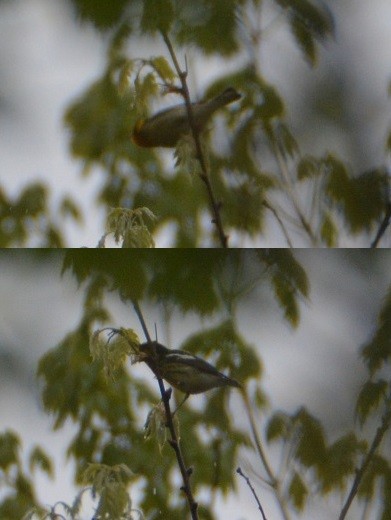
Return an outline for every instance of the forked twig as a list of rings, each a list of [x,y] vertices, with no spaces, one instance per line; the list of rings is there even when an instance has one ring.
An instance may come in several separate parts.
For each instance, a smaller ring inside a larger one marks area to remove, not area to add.
[[[263,520],[267,520],[266,516],[263,510],[262,506],[258,497],[250,481],[249,477],[246,476],[242,471],[240,467],[238,467],[236,471],[236,472],[244,478],[246,482],[254,496],[257,503],[258,507],[261,512],[261,513]]]

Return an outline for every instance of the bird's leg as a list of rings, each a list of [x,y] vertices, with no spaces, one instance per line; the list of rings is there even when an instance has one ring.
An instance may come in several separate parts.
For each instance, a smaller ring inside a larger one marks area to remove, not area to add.
[[[190,394],[188,393],[187,393],[182,401],[181,401],[172,414],[173,417],[175,414],[188,398]]]

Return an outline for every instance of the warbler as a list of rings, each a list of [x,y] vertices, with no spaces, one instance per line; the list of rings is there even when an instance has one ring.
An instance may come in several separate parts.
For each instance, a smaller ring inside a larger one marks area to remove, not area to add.
[[[179,139],[186,134],[191,134],[191,130],[186,105],[182,104],[161,111],[146,120],[140,120],[136,122],[133,132],[132,137],[133,142],[139,146],[144,147],[175,147]],[[234,88],[229,87],[220,94],[209,100],[202,102],[192,104],[192,109],[195,127],[198,132],[202,131],[214,113],[220,108],[241,98],[241,96]]]
[[[204,392],[217,387],[228,386],[243,388],[240,383],[218,371],[215,367],[204,360],[186,351],[169,349],[156,341],[152,341],[140,344],[140,357],[157,376],[165,380],[173,387],[185,393],[186,395],[185,399],[191,394],[196,394]]]

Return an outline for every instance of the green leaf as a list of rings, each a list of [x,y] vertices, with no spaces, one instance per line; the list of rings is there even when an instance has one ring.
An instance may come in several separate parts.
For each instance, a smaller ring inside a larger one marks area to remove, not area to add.
[[[169,63],[165,57],[161,56],[157,56],[150,60],[151,64],[161,79],[166,82],[169,83],[174,81],[176,77],[176,74]]]
[[[237,12],[237,0],[199,0],[196,2],[181,2],[176,16],[177,28],[176,35],[179,43],[184,43],[192,46],[196,45],[206,54],[219,54],[227,56],[232,54],[238,50],[239,44],[237,30],[238,19]]]
[[[375,453],[372,457],[370,463],[365,471],[358,490],[358,496],[363,499],[367,501],[372,500],[375,495],[376,491],[376,487],[380,484],[382,479],[387,473],[391,471],[389,463],[385,458],[380,455]]]
[[[10,430],[6,430],[4,433],[0,434],[0,467],[3,471],[7,471],[10,466],[18,463],[19,458],[18,453],[20,446],[20,439],[15,433]]]
[[[374,223],[377,223],[384,213],[388,181],[388,177],[387,172],[383,169],[379,169],[366,172],[354,178],[350,177],[343,163],[330,155],[326,158],[325,165],[329,168],[329,173],[326,188],[326,193],[338,206],[342,214],[347,225],[353,234],[364,230],[369,231]]]
[[[302,478],[297,472],[293,472],[293,474],[289,484],[288,491],[290,499],[295,507],[298,511],[302,511],[304,508],[306,500],[308,496],[309,492]]]
[[[71,131],[71,150],[73,155],[85,161],[100,162],[106,154],[115,153],[117,157],[126,150],[130,150],[130,132],[129,119],[131,108],[128,97],[120,94],[117,86],[108,74],[93,84],[67,109],[64,118],[65,124]]]
[[[326,211],[323,216],[323,220],[321,224],[320,235],[323,242],[329,247],[335,247],[337,243],[338,234],[338,230],[336,225],[331,215]]]
[[[173,5],[171,0],[144,0],[143,5],[143,12],[141,20],[141,29],[147,33],[155,33],[159,31],[168,32],[173,21],[174,17],[174,12]]]
[[[233,377],[243,383],[250,378],[259,378],[262,373],[262,365],[252,345],[248,344],[236,329],[235,325],[231,320],[227,320],[216,326],[193,335],[188,338],[181,346],[182,349],[189,351],[199,356],[207,358],[220,370],[229,368]]]
[[[326,493],[336,489],[341,491],[345,489],[348,477],[354,475],[357,463],[357,455],[365,453],[366,443],[358,440],[354,433],[348,433],[329,446],[323,461],[318,466],[318,472],[321,482],[322,490]]]
[[[323,428],[319,420],[309,414],[305,408],[301,408],[293,417],[293,421],[297,429],[299,438],[295,455],[296,459],[307,468],[314,467],[314,466],[319,468],[326,460],[326,446]]]
[[[84,478],[86,482],[92,481],[94,491],[99,495],[99,500],[96,513],[97,518],[122,518],[129,510],[130,501],[126,487],[126,483],[129,479],[131,473],[125,464],[116,465],[111,467],[104,464],[90,464],[85,473]]]
[[[182,254],[172,250],[161,250],[158,255],[150,256],[153,275],[149,287],[149,294],[159,300],[173,303],[178,306],[183,312],[194,311],[203,315],[210,314],[220,306],[215,281],[219,271],[224,263],[225,256],[223,251],[215,250],[205,250],[201,256],[198,251],[191,250],[186,253],[187,261],[183,260]]]
[[[288,156],[292,158],[299,152],[299,148],[298,144],[293,135],[286,125],[280,121],[276,128],[275,133],[279,148],[284,157]]]
[[[61,215],[65,218],[69,216],[73,218],[75,221],[80,222],[82,221],[82,215],[80,209],[73,199],[69,197],[64,197],[61,202],[61,205],[59,209]]]
[[[271,278],[276,298],[282,308],[283,308],[285,317],[293,326],[297,326],[299,319],[299,308],[297,300],[300,295],[306,297],[308,296],[309,286],[308,279],[304,270],[294,257],[290,251],[279,249],[264,251],[258,251],[259,258],[271,267]]]
[[[254,104],[253,106],[254,110],[254,115],[258,118],[263,120],[265,124],[268,124],[271,119],[275,118],[282,117],[284,113],[284,104],[276,89],[272,86],[267,84],[263,81],[260,81],[256,89],[253,90]],[[271,137],[267,131],[267,125],[264,128],[270,138]],[[277,146],[278,142],[275,137],[274,132],[272,137],[276,140]]]
[[[121,96],[125,95],[129,90],[130,86],[130,80],[134,67],[134,61],[130,60],[124,60],[122,65],[120,68],[119,80],[118,85],[118,91]]]
[[[36,446],[31,453],[29,459],[29,468],[32,473],[36,467],[40,468],[43,471],[50,477],[53,478],[54,476],[54,469],[50,457],[45,453],[41,447]]]
[[[101,274],[110,284],[112,289],[118,289],[122,298],[137,300],[141,299],[144,293],[146,286],[145,257],[146,252],[142,250],[117,250],[101,249],[97,250],[87,249],[67,251],[64,260],[62,272],[69,270],[73,273],[79,283],[84,281],[97,273]]]
[[[257,123],[256,117],[252,114],[244,119],[238,127],[237,127],[231,143],[232,151],[232,155],[229,160],[229,165],[239,171],[245,171],[249,177],[256,178],[259,173],[259,169],[256,163],[249,144],[254,133]]]
[[[20,212],[26,215],[31,216],[36,216],[44,211],[46,206],[47,188],[41,185],[31,185],[23,191],[19,201]]]
[[[300,47],[304,54],[304,56],[313,67],[316,63],[316,49],[314,39],[311,33],[303,24],[300,18],[293,16],[290,22],[291,29],[296,41]]]
[[[71,0],[73,5],[82,21],[93,23],[96,28],[100,30],[107,30],[120,21],[124,11],[128,5],[128,0],[117,0],[114,2],[108,2],[105,0]]]
[[[111,210],[107,218],[107,225],[108,233],[113,233],[116,243],[121,243],[123,248],[149,248],[154,247],[154,242],[153,237],[145,221],[155,221],[156,217],[149,209],[145,208],[136,208],[132,210],[124,208],[115,208]]]
[[[318,176],[321,172],[319,165],[319,161],[314,157],[309,155],[305,155],[307,156],[302,157],[299,162],[297,166],[297,179],[301,181]]]
[[[314,39],[323,40],[334,32],[334,22],[332,17],[326,9],[321,9],[313,5],[307,0],[276,0],[274,1],[287,11],[290,27],[293,35],[300,48],[302,49],[304,56],[312,66],[316,64],[317,51]]]
[[[391,357],[391,286],[390,286],[378,319],[378,326],[371,340],[362,347],[362,356],[371,374],[383,367],[386,363],[390,363]]]
[[[266,437],[268,442],[275,441],[281,439],[287,439],[289,431],[291,427],[291,422],[290,418],[287,414],[280,412],[275,412],[269,420],[267,425],[266,432]]]
[[[360,422],[364,424],[368,417],[371,412],[378,408],[380,404],[383,400],[385,398],[388,386],[388,382],[382,379],[375,382],[371,381],[367,381],[363,386],[358,397],[356,407],[356,412]]]
[[[238,231],[249,236],[258,236],[263,227],[264,221],[263,216],[264,208],[262,204],[264,190],[262,186],[256,182],[250,183],[246,180],[242,182],[238,180],[235,186],[228,186],[223,194],[219,189],[220,200],[224,200],[224,225],[231,226]]]

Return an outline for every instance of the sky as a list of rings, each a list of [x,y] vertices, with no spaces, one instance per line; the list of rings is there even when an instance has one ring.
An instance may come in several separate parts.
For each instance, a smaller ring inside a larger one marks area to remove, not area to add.
[[[82,165],[70,157],[68,146],[69,138],[63,124],[63,115],[67,106],[101,74],[105,61],[105,40],[88,25],[81,26],[75,21],[68,2],[60,0],[3,0],[0,4],[0,161],[1,183],[9,194],[15,196],[30,182],[41,181],[49,184],[54,208],[63,195],[72,195],[83,209],[84,223],[82,227],[67,221],[57,222],[64,228],[68,246],[96,246],[104,231],[104,213],[96,209],[94,199],[105,174],[99,170],[87,176],[81,176]],[[385,136],[390,123],[387,91],[391,76],[391,3],[387,0],[330,0],[326,3],[335,12],[337,23],[335,41],[328,42],[320,54],[319,67],[312,69],[306,64],[283,24],[273,24],[273,30],[267,31],[260,56],[260,67],[266,79],[277,87],[288,102],[287,120],[299,137],[303,150],[321,154],[328,149],[338,151],[354,167],[364,168],[373,167],[385,162],[384,151]],[[346,110],[342,123],[346,128],[345,132],[336,132],[333,122],[308,114],[308,106],[321,103],[316,94],[326,82],[330,82],[338,95],[344,99]],[[190,82],[195,98],[199,97],[210,79],[234,65],[217,59],[205,61],[195,60]],[[130,46],[130,55],[167,53],[159,41],[148,46],[144,43]],[[260,238],[259,246],[287,246],[275,224],[266,235]],[[170,237],[163,235],[158,238],[157,246],[166,246]],[[368,245],[353,240],[349,245]],[[322,131],[311,132],[314,124]]]
[[[301,302],[301,321],[296,330],[283,321],[282,312],[266,292],[252,294],[238,310],[239,331],[254,345],[265,366],[261,386],[268,396],[272,408],[293,413],[302,403],[324,423],[330,440],[358,425],[354,422],[354,402],[367,374],[359,357],[360,347],[369,340],[376,327],[376,319],[391,278],[391,251],[348,251],[302,250],[295,254],[308,273],[311,288],[309,300]],[[57,471],[54,483],[39,475],[38,487],[43,503],[52,504],[59,500],[72,501],[76,493],[71,484],[72,466],[64,461],[64,450],[73,434],[73,427],[68,424],[56,432],[51,432],[52,420],[43,410],[35,377],[38,358],[55,346],[78,324],[82,309],[83,291],[69,274],[60,277],[62,254],[58,252],[47,259],[41,256],[30,256],[24,251],[2,251],[0,256],[0,430],[11,427],[21,436],[26,454],[34,443],[42,444],[55,461]],[[260,517],[246,484],[238,479],[238,494],[225,501],[217,500],[220,517],[235,520],[254,520]],[[214,323],[213,319],[200,320],[192,315],[174,316],[171,331],[170,347],[176,347],[200,325],[206,329]],[[255,475],[259,470],[249,454],[244,454],[238,462],[262,496],[262,503],[270,519],[280,518],[272,498],[261,486]],[[336,517],[343,499],[335,496],[320,502],[314,499],[304,519],[328,520]],[[140,327],[129,309],[114,297],[109,297],[110,308],[116,321],[113,326],[133,327],[141,334]],[[160,306],[147,307],[148,320],[164,332]],[[234,391],[229,399],[233,414],[240,415],[242,406]],[[265,416],[257,416],[261,430],[265,423]],[[272,463],[277,464],[276,453],[270,448]]]

